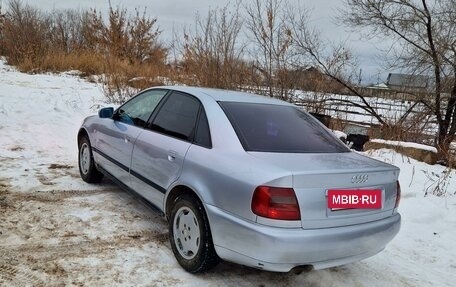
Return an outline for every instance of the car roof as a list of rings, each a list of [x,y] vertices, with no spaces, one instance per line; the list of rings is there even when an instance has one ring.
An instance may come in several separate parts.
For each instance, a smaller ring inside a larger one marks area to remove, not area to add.
[[[291,105],[290,103],[276,99],[268,97],[255,94],[237,91],[220,89],[198,87],[188,86],[162,86],[153,88],[157,88],[173,90],[191,94],[197,97],[201,98],[201,97],[205,98],[209,97],[215,101],[228,102],[235,102],[258,103],[280,105]]]

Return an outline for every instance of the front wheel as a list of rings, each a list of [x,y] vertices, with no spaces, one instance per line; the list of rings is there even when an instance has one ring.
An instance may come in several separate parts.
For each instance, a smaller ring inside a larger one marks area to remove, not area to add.
[[[197,273],[206,271],[214,267],[218,264],[219,260],[214,248],[208,220],[202,204],[199,200],[192,196],[185,194],[176,198],[170,214],[169,223],[170,240],[173,252],[180,265],[187,271],[193,273]]]
[[[98,183],[103,179],[103,174],[96,169],[94,161],[91,147],[90,142],[85,135],[79,142],[79,151],[78,162],[80,175],[82,179],[86,182],[91,183]]]

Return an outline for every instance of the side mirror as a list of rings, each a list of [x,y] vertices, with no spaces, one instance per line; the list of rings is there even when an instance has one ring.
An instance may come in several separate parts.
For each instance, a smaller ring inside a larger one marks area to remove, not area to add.
[[[105,107],[107,108],[103,108],[99,110],[98,114],[100,118],[110,118],[112,117],[114,112],[114,108],[112,107]]]

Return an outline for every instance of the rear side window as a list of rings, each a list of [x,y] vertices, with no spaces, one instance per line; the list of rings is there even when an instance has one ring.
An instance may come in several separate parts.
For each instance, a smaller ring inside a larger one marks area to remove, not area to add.
[[[271,152],[298,153],[332,153],[347,152],[350,150],[342,143],[329,131],[324,128],[315,118],[293,106],[286,106],[265,104],[249,103],[227,102],[221,102],[219,103],[225,112],[237,134],[243,146],[246,151]]]
[[[201,113],[198,122],[197,130],[194,143],[201,146],[208,148],[211,148],[212,146],[209,127],[206,115],[203,108],[202,108]]]
[[[172,136],[181,139],[188,141],[192,141],[194,137],[196,121],[200,107],[199,101],[195,98],[191,96],[177,92],[173,92],[160,109],[157,115],[153,121],[151,127],[152,130]]]

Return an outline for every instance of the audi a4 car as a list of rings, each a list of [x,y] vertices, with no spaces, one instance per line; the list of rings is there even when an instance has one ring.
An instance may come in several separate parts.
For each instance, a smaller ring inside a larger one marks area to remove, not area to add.
[[[173,252],[179,264],[186,270],[193,273],[202,272],[214,267],[221,259],[265,270],[287,272],[294,268],[311,267],[318,269],[346,264],[372,256],[383,250],[399,231],[401,219],[398,209],[400,199],[399,168],[351,151],[328,129],[306,112],[291,104],[274,99],[241,92],[202,88],[173,86],[150,88],[139,93],[115,110],[109,107],[101,109],[98,114],[85,119],[78,133],[80,175],[85,182],[96,183],[106,175],[127,190],[137,193],[161,211],[169,223],[169,237]]]

